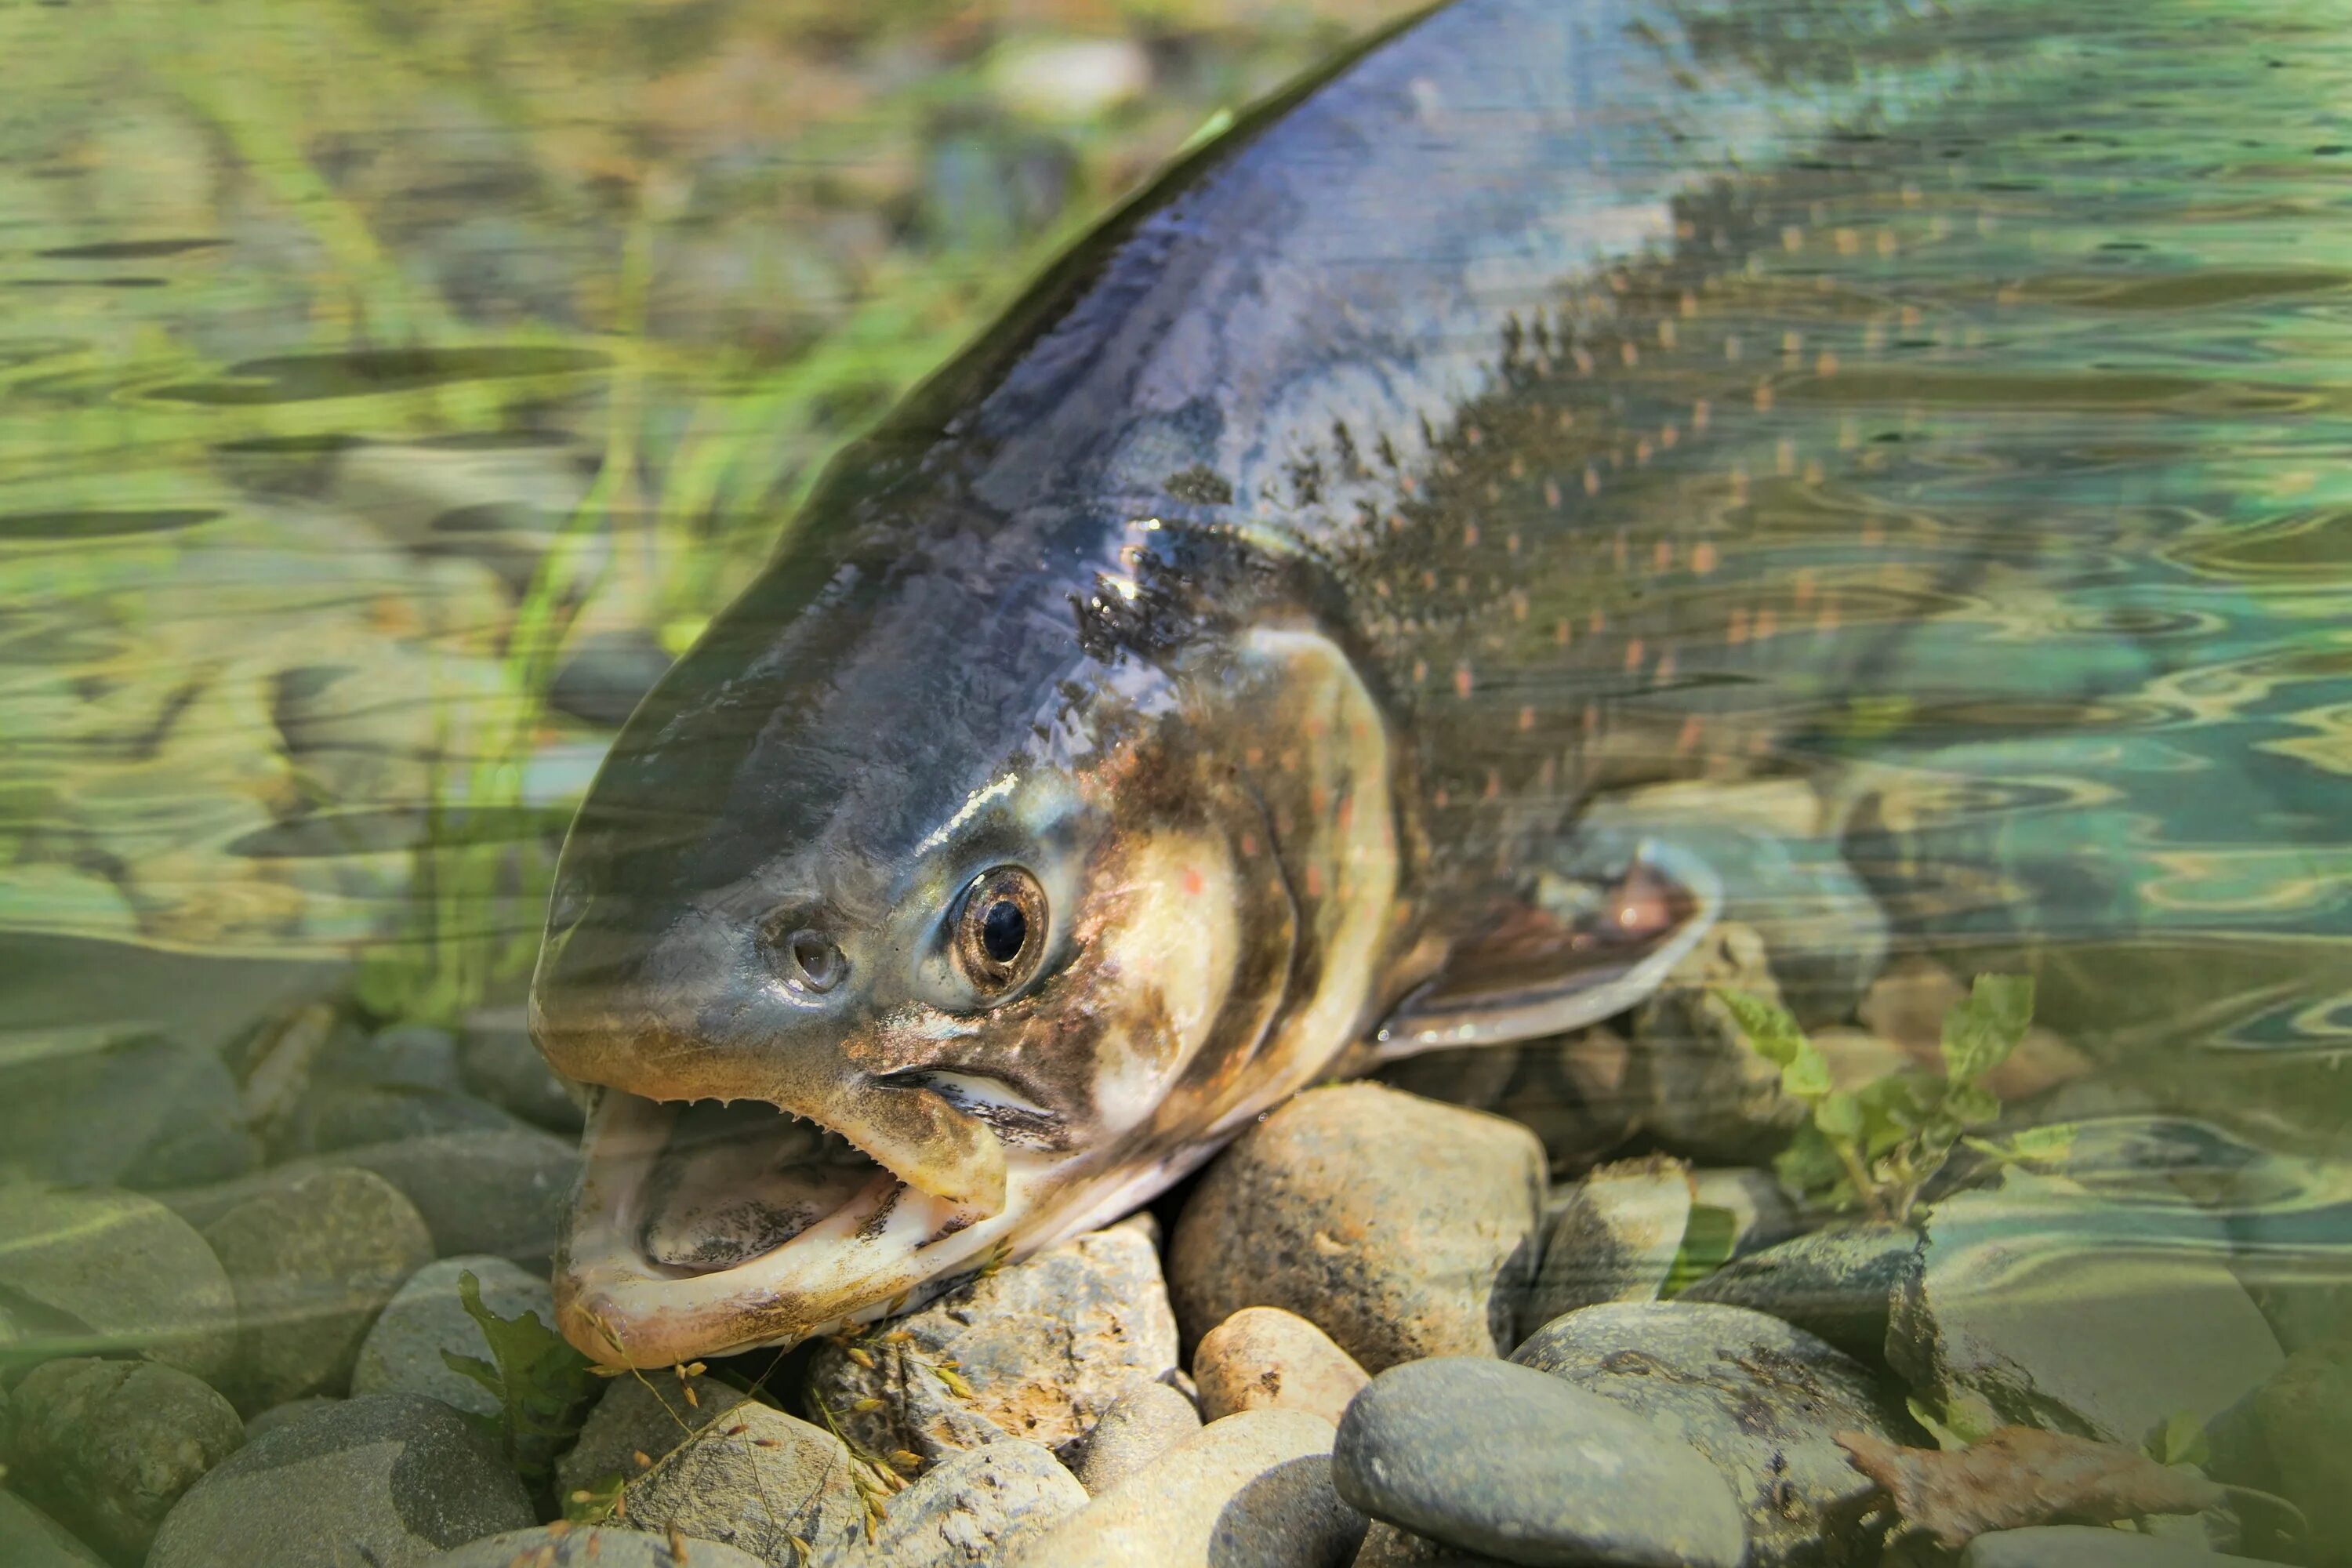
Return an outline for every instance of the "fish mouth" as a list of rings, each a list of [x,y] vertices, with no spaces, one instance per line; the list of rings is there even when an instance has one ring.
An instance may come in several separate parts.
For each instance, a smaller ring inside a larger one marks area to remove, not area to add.
[[[1028,1205],[1019,1200],[1024,1171],[1006,1172],[1005,1144],[1035,1152],[1034,1141],[998,1133],[1034,1109],[1008,1090],[993,1096],[972,1079],[944,1085],[904,1081],[887,1087],[893,1095],[922,1094],[930,1118],[951,1126],[959,1157],[946,1173],[925,1163],[925,1149],[844,1116],[836,1126],[760,1099],[654,1098],[609,1086],[593,1088],[578,1188],[559,1251],[555,1281],[559,1326],[578,1349],[605,1364],[652,1366],[794,1342],[901,1310],[917,1287],[953,1270],[1009,1231]],[[993,1188],[962,1178],[992,1161],[998,1174]]]

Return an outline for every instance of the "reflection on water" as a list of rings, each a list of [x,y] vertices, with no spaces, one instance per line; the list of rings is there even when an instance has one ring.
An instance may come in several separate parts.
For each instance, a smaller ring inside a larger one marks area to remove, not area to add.
[[[0,11],[0,1064],[35,1064],[155,1030],[227,1057],[243,1106],[304,1003],[357,995],[379,1016],[452,1021],[510,1009],[537,934],[550,849],[618,716],[760,561],[823,455],[975,326],[1020,277],[1204,119],[1311,60],[1381,5],[1250,6],[1139,29],[1130,59],[1151,89],[1042,108],[1023,62],[1060,26],[700,7],[686,37],[614,16],[495,38],[452,13],[385,33],[365,6],[238,6]],[[1623,345],[1576,394],[1591,568],[1570,596],[1521,616],[1646,641],[1652,679],[1611,692],[1667,757],[1692,721],[1828,784],[1844,807],[1843,853],[1910,945],[1966,969],[2033,969],[2045,1021],[2100,1065],[2081,1108],[2180,1112],[2107,1123],[2076,1154],[2077,1179],[2133,1204],[2197,1203],[2279,1274],[2310,1268],[2346,1236],[2344,1056],[2352,1035],[2352,28],[2331,11],[2157,0],[2046,9],[1956,7],[1931,93],[1900,119],[1693,195],[1686,216],[1738,264],[1710,267],[1699,243],[1574,288]],[[1793,0],[1748,6],[1712,46],[1796,84],[1837,76],[1847,47]],[[233,1176],[259,1156],[228,1138],[189,1168]]]

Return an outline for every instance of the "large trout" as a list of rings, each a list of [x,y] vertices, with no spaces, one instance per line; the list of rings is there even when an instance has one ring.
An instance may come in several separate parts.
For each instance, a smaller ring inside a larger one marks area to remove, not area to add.
[[[1955,89],[1948,18],[1870,5],[1715,11],[1611,0],[1461,0],[1398,26],[1185,160],[1056,267],[992,331],[836,461],[777,559],[636,711],[596,781],[565,846],[532,1001],[536,1037],[555,1068],[593,1090],[585,1173],[558,1270],[562,1329],[588,1354],[643,1365],[793,1341],[897,1310],[973,1269],[1097,1225],[1151,1197],[1302,1086],[1403,1050],[1550,1034],[1622,1010],[1649,988],[1713,918],[1719,892],[1704,862],[1666,842],[1582,832],[1586,804],[1613,781],[1721,771],[1766,744],[1778,691],[1758,650],[1831,637],[1844,652],[1793,661],[1814,682],[1871,657],[1870,624],[1903,618],[1867,584],[1754,566],[1749,489],[1869,454],[1796,442],[1774,404],[1835,371],[1804,332],[1929,239],[1897,175],[1815,155],[1897,137],[1917,101]],[[1821,208],[1824,192],[1880,215],[1850,233]],[[1806,258],[1844,269],[1836,296],[1797,264]]]

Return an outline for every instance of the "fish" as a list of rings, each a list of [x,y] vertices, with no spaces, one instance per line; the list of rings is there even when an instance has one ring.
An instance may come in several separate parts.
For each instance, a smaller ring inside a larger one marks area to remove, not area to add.
[[[1417,1050],[1540,1038],[1617,1014],[1653,990],[1723,912],[1721,882],[1666,834],[1580,831],[1590,802],[1632,781],[1726,776],[1759,763],[1782,689],[1760,658],[1780,627],[1897,621],[1901,595],[1815,592],[1771,550],[1743,570],[1734,506],[1790,460],[1785,344],[1763,326],[1815,302],[1781,268],[1816,187],[1895,193],[1804,161],[1843,128],[1894,126],[1954,83],[1943,14],[1868,5],[1821,6],[1801,66],[1739,10],[1622,0],[1456,0],[1402,19],[1182,158],[1045,273],[1002,319],[835,460],[764,571],[645,699],[603,763],[562,847],[530,1004],[539,1049],[590,1101],[582,1175],[556,1262],[561,1331],[597,1362],[650,1367],[845,1331],[1124,1214],[1167,1189],[1291,1094]],[[1869,636],[1797,668],[1819,683],[1874,657]]]

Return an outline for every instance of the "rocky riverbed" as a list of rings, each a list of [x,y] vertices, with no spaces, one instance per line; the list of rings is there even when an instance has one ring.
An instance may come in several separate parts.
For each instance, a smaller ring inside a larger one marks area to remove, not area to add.
[[[0,1193],[1,1561],[26,1564],[718,1564],[891,1568],[1528,1563],[1851,1568],[1875,1563],[2167,1565],[2237,1555],[2319,1564],[2352,1554],[2352,1331],[2325,1269],[2286,1270],[2246,1219],[2325,1188],[2328,1170],[2078,1080],[2062,1041],[2011,1067],[1995,1157],[1963,1149],[1904,1215],[1874,1218],[1794,1200],[1770,1169],[1705,1161],[1789,1143],[1804,1112],[1715,1009],[1723,981],[1773,991],[1764,939],[1733,926],[1636,1014],[1571,1039],[1408,1064],[1386,1081],[1318,1087],[1276,1110],[1156,1209],[977,1278],[907,1317],[793,1352],[601,1379],[544,1336],[524,1415],[501,1398],[481,1321],[547,1321],[545,1268],[572,1165],[567,1111],[495,1017],[467,1037],[402,1026],[368,1037],[345,1021],[258,1096],[227,1070],[207,1146],[256,1152],[227,1161],[117,1149],[106,1186],[58,1151]],[[1833,1073],[1863,1083],[1924,1051],[1918,1020],[1962,994],[1952,978],[1913,962],[1831,984],[1810,1023]],[[1997,1464],[2020,1430],[2074,1446],[2037,1470]],[[1890,1484],[1856,1460],[1891,1453],[1926,1489]],[[2057,1116],[2072,1134],[2032,1144],[2014,1131]]]

